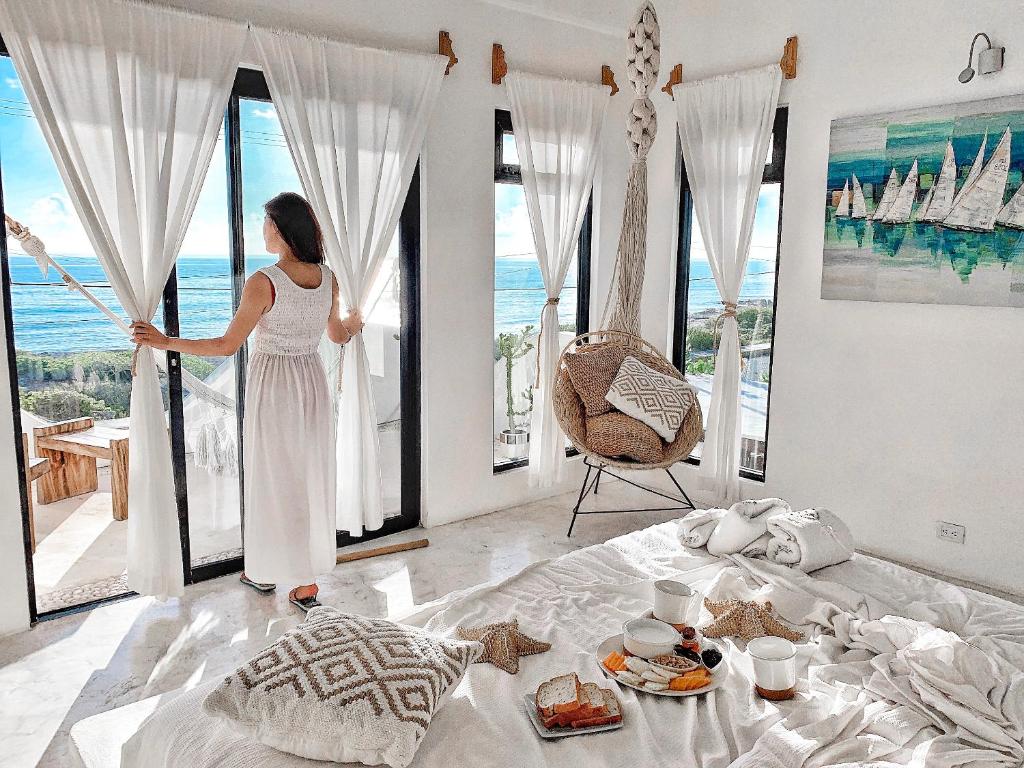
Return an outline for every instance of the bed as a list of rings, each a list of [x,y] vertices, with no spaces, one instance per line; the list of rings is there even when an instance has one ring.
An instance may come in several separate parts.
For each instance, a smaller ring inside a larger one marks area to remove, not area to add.
[[[422,768],[493,765],[618,767],[700,765],[706,768],[753,766],[780,767],[862,764],[929,766],[1024,765],[1024,607],[862,555],[809,576],[772,563],[735,556],[717,558],[680,546],[672,521],[530,566],[511,578],[448,595],[408,616],[405,622],[445,633],[460,624],[481,624],[515,615],[526,633],[554,643],[551,652],[525,658],[515,677],[486,664],[475,664],[427,732],[413,765]],[[622,730],[550,741],[538,738],[523,710],[523,695],[554,675],[575,670],[582,680],[603,680],[593,650],[627,620],[650,608],[654,579],[679,578],[712,596],[770,599],[781,616],[814,639],[800,646],[798,696],[778,705],[756,698],[748,678],[751,671],[739,645],[724,643],[731,670],[724,686],[699,698],[668,699],[618,688],[626,722]],[[141,701],[81,721],[71,729],[72,753],[84,768],[170,768],[174,766],[240,768],[306,768],[325,764],[294,757],[245,740],[200,711],[201,700],[220,680],[216,678],[191,689]]]

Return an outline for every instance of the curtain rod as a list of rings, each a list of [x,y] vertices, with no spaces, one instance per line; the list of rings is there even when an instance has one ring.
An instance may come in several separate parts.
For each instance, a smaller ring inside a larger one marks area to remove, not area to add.
[[[179,15],[198,21],[211,20],[224,23],[244,25],[250,29],[257,28],[280,34],[287,34],[324,42],[331,42],[371,51],[390,51],[430,57],[432,54],[419,51],[408,51],[397,49],[380,48],[346,40],[286,28],[266,26],[252,21],[229,18],[147,0],[111,0],[122,4],[148,8],[155,11]],[[454,52],[450,35],[447,31],[441,30],[439,34],[437,54],[447,57],[449,61],[444,75],[448,75],[458,60]]]
[[[789,80],[797,78],[797,58],[798,36],[794,35],[787,38],[779,65],[783,73],[784,79]],[[682,64],[676,64],[671,71],[668,80],[661,90],[674,99],[673,87],[683,83],[682,72]]]
[[[503,47],[500,43],[492,43],[491,71],[491,80],[492,84],[499,85],[503,82],[504,77],[508,74],[508,68]],[[601,72],[601,79],[600,84],[611,88],[611,95],[615,95],[619,90],[614,78],[614,71],[607,65],[602,65]]]

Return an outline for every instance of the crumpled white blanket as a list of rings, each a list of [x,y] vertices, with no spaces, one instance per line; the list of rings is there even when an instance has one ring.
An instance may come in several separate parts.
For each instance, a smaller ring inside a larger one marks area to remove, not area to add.
[[[968,638],[921,619],[879,612],[893,609],[839,585],[749,560],[734,558],[762,587],[772,591],[774,600],[792,612],[801,592],[815,598],[805,618],[816,626],[818,647],[800,706],[766,731],[749,752],[734,762],[730,768],[803,768],[846,765],[908,765],[917,768],[952,768],[956,766],[1000,766],[1019,768],[1024,762],[1024,641],[1018,616],[998,628],[990,626],[978,636],[969,616],[957,629]],[[932,621],[954,623],[951,616],[927,610]],[[908,612],[926,615],[920,606],[913,605]]]
[[[837,516],[825,508],[801,510],[772,515],[767,520],[768,541],[765,555],[770,561],[794,567],[804,572],[808,572],[849,560],[853,553],[853,537],[845,523]]]
[[[773,516],[793,511],[787,501],[775,497],[758,500],[749,500],[737,502],[723,515],[707,541],[707,549],[710,554],[718,556],[732,554],[743,554],[748,557],[762,556],[766,553],[768,540],[767,533],[767,520]]]
[[[518,768],[583,765],[593,768],[701,766],[705,768],[807,768],[862,765],[949,768],[964,766],[1021,766],[1024,712],[1024,608],[863,556],[808,575],[790,567],[736,555],[717,559],[679,545],[676,523],[666,523],[528,567],[511,579],[455,593],[419,608],[407,622],[441,632],[516,615],[526,633],[553,642],[551,651],[524,658],[518,675],[511,676],[489,665],[474,665],[447,705],[435,717],[416,757],[415,768],[447,768],[454,765],[506,765]],[[783,619],[805,631],[811,642],[798,644],[798,698],[776,704],[756,698],[749,679],[751,669],[742,644],[729,639],[720,642],[731,670],[721,689],[700,697],[669,699],[636,692],[605,681],[593,650],[627,620],[650,608],[655,579],[677,578],[710,596],[770,600]],[[144,701],[85,720],[72,727],[74,750],[88,768],[179,768],[308,768],[323,765],[278,752],[245,739],[201,712],[201,700],[226,669],[211,669],[208,681],[162,705],[141,728],[138,723],[154,706]],[[622,730],[549,742],[536,736],[526,716],[522,699],[547,678],[569,671],[616,688],[626,716]],[[131,738],[137,750],[121,762],[113,745]]]

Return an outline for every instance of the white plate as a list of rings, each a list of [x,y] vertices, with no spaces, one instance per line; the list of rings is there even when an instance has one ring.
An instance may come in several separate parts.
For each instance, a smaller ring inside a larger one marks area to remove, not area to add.
[[[534,694],[524,694],[524,702],[527,713],[536,730],[541,737],[547,739],[553,739],[616,730],[623,727],[623,719],[616,723],[578,728],[565,728],[549,729],[544,726],[536,707],[536,699]],[[622,705],[620,701],[620,710]]]
[[[634,685],[619,679],[607,670],[601,662],[612,652],[623,653],[622,636],[621,633],[608,638],[602,642],[596,653],[598,663],[605,676],[615,681],[616,684],[653,695],[672,697],[681,697],[701,695],[721,687],[729,671],[727,661],[724,657],[712,673],[712,682],[701,688],[685,691],[674,691],[670,690],[656,691],[640,686]]]

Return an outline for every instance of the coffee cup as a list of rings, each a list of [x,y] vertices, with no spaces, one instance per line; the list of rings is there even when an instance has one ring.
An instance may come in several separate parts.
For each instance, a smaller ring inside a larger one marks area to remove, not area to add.
[[[796,646],[787,639],[771,636],[753,638],[747,645],[747,652],[753,664],[755,690],[763,698],[775,701],[790,699],[795,695],[796,675]]]
[[[654,583],[654,601],[653,614],[656,619],[667,623],[676,625],[685,624],[694,625],[698,617],[700,605],[700,595],[684,583],[672,580],[659,580]]]

